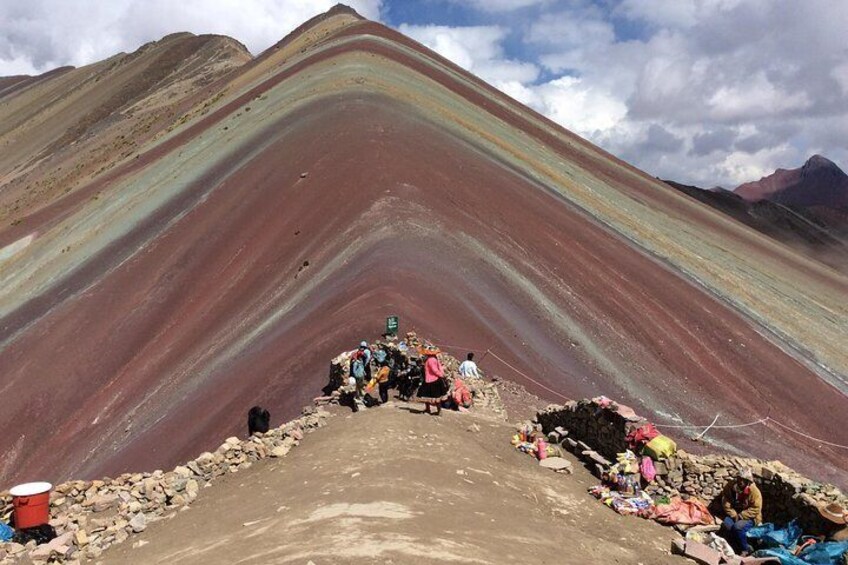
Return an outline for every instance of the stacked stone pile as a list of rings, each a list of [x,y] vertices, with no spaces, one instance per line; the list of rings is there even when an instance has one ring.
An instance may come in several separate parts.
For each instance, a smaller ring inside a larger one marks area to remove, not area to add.
[[[833,502],[848,508],[848,498],[837,487],[812,481],[779,462],[720,455],[693,455],[679,449],[674,456],[654,462],[657,473],[656,480],[645,488],[649,494],[700,498],[713,508],[717,509],[721,492],[725,484],[736,477],[741,469],[750,468],[764,497],[764,520],[781,524],[796,518],[805,532],[815,534],[822,532],[824,523],[818,512],[818,506]],[[537,414],[537,422],[549,439],[574,452],[589,463],[599,473],[627,448],[626,435],[649,422],[634,413],[630,408],[601,398],[550,406]]]
[[[218,477],[249,468],[254,462],[267,458],[283,457],[302,440],[305,433],[325,425],[328,412],[308,406],[301,417],[280,427],[244,440],[234,437],[228,438],[215,452],[205,452],[195,459],[168,472],[157,470],[151,473],[128,473],[112,479],[88,481],[70,481],[56,486],[51,494],[51,523],[59,536],[51,542],[40,546],[30,541],[26,546],[14,543],[0,544],[0,565],[17,563],[28,558],[32,563],[78,563],[81,558],[95,559],[109,546],[125,541],[133,534],[143,532],[149,523],[167,518],[188,507],[197,497],[201,488],[208,486]],[[12,498],[5,492],[0,494],[0,502],[8,511]]]
[[[594,450],[608,460],[615,460],[615,455],[627,450],[626,435],[644,424],[646,420],[638,416],[629,408],[612,402],[604,408],[605,399],[571,401],[562,406],[553,405],[536,415],[546,433],[560,427],[569,431],[569,437],[590,444]]]

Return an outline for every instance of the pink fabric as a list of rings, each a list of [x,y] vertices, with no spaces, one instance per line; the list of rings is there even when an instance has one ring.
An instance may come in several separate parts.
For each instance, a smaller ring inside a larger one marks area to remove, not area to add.
[[[428,383],[434,382],[440,378],[442,378],[444,374],[444,369],[436,356],[428,356],[425,365],[425,382]]]
[[[454,379],[454,388],[453,397],[458,406],[466,406],[470,404],[472,400],[472,396],[470,391],[462,380],[458,377]]]
[[[708,525],[713,523],[713,518],[703,502],[695,498],[691,498],[685,501],[678,497],[673,497],[669,504],[658,504],[655,509],[652,518],[657,521],[664,524]]]
[[[642,476],[646,481],[650,483],[655,479],[656,473],[655,468],[653,462],[651,458],[646,456],[641,459],[640,468],[640,472]]]

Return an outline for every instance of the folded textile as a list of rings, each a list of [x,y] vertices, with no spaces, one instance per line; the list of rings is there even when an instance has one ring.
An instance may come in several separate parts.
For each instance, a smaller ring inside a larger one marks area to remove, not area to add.
[[[692,498],[685,500],[679,497],[673,497],[668,504],[660,504],[655,507],[653,515],[653,519],[663,524],[704,525],[712,524],[714,520],[705,504],[700,500],[696,498]]]

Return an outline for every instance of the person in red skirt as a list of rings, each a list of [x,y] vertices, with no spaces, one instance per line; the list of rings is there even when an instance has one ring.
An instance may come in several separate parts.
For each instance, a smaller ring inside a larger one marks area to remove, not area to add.
[[[441,403],[445,401],[448,397],[449,388],[446,380],[444,377],[444,369],[438,359],[439,349],[433,346],[426,346],[420,349],[421,355],[425,358],[424,369],[424,382],[419,388],[417,395],[419,401],[425,403],[425,412],[432,415],[431,406],[435,406],[436,410],[435,415],[439,415],[441,411]]]

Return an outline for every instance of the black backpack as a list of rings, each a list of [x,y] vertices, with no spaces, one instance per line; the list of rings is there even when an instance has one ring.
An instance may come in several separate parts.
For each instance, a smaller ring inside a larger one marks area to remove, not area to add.
[[[253,406],[248,413],[248,424],[249,436],[251,436],[255,433],[267,433],[270,428],[270,415],[269,411],[259,406]]]

